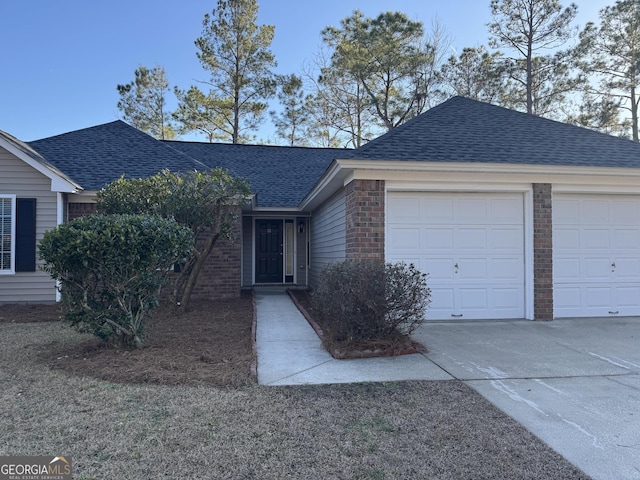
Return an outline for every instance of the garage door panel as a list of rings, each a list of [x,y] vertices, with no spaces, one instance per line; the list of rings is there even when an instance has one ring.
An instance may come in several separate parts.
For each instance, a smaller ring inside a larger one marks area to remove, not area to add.
[[[423,196],[419,196],[416,201],[421,205],[420,209],[421,213],[419,221],[423,223],[446,225],[451,225],[454,217],[454,200],[450,198],[439,197],[425,198]]]
[[[523,205],[519,202],[514,202],[510,199],[490,199],[490,213],[491,223],[494,225],[505,224],[510,225],[522,223],[523,213]]]
[[[404,251],[408,253],[413,252],[419,252],[421,247],[420,237],[421,233],[419,228],[397,228],[391,230],[389,242],[392,242],[396,249]]]
[[[523,259],[520,257],[502,257],[500,258],[493,258],[489,259],[490,262],[488,278],[490,280],[518,282],[524,277],[524,268]]]
[[[431,287],[431,302],[427,312],[427,319],[450,319],[454,304],[454,287]]]
[[[609,203],[609,199],[604,199],[600,200],[584,200],[580,205],[579,215],[581,225],[597,225],[608,224],[610,220]]]
[[[640,197],[627,195],[567,195],[554,196],[553,214],[554,270],[554,302],[555,316],[640,315],[640,227]],[[572,248],[571,243],[576,231],[580,234],[579,242]],[[579,259],[579,269],[576,271],[576,259]],[[577,299],[576,291],[580,293]]]
[[[459,293],[460,299],[459,303],[460,307],[460,312],[465,313],[478,310],[487,310],[489,307],[489,293],[486,287],[467,287],[459,289]]]
[[[435,228],[422,229],[424,241],[420,246],[424,250],[443,252],[452,252],[454,249],[454,229],[451,227],[433,227]]]
[[[567,283],[568,282],[578,282],[582,276],[581,273],[581,262],[580,258],[562,258],[554,261],[554,275],[556,283],[561,282]]]
[[[640,281],[640,257],[627,257],[617,256],[615,259],[615,277],[618,283],[629,282],[634,283]]]
[[[488,217],[488,209],[487,200],[477,197],[473,198],[457,198],[454,205],[455,222],[459,225],[464,225],[483,224],[487,223]]]
[[[460,227],[456,233],[455,240],[455,249],[458,251],[470,251],[485,252],[488,246],[487,243],[487,229],[480,227],[472,227],[470,228]]]
[[[387,199],[390,206],[387,211],[389,218],[399,206],[419,212],[419,223],[407,220],[407,215],[387,219],[388,239],[386,253],[391,262],[418,256],[421,260],[421,270],[429,275],[428,282],[432,292],[432,301],[427,317],[431,319],[473,318],[524,318],[524,203],[522,194],[464,193],[412,193],[390,192]],[[399,237],[408,234],[410,227],[420,228],[420,251],[415,251],[415,234],[411,240]],[[420,203],[419,208],[411,207],[396,200],[397,198]]]
[[[606,282],[609,280],[611,268],[611,263],[608,257],[589,257],[583,258],[582,262],[584,267],[582,270],[582,278],[588,282]]]
[[[390,198],[388,202],[387,209],[388,215],[395,223],[411,222],[418,223],[420,220],[420,203],[418,197],[412,197]]]
[[[489,247],[493,253],[507,254],[520,253],[523,247],[522,229],[518,227],[497,227],[495,228],[490,228],[488,232],[489,238]]]
[[[589,308],[598,307],[607,307],[611,305],[612,301],[612,288],[608,285],[603,285],[601,286],[590,286],[584,287],[584,296],[583,296],[585,305]]]
[[[580,224],[580,202],[576,199],[566,199],[554,198],[553,205],[553,212],[554,224],[560,224],[568,226]]]
[[[636,313],[628,313],[630,309],[636,309],[630,311],[637,311],[638,300],[640,297],[640,282],[635,284],[622,286],[617,286],[614,290],[614,292],[616,307],[620,309],[625,309],[625,315],[634,314]]]
[[[454,279],[454,274],[455,270],[454,266],[455,262],[453,258],[427,258],[424,263],[426,268],[423,272],[428,273],[430,283],[440,282],[444,280],[451,281]]]
[[[576,228],[569,228],[563,227],[561,228],[554,228],[553,235],[553,247],[556,252],[561,252],[565,251],[570,252],[574,252],[580,245],[580,229]],[[555,227],[555,220],[554,225]]]
[[[574,316],[578,312],[582,305],[582,288],[577,286],[557,286],[554,290],[554,302],[556,310],[564,311],[564,313],[571,311],[575,313],[568,316]]]
[[[610,229],[606,228],[586,228],[582,231],[580,245],[583,250],[600,251],[610,252],[611,248],[610,239]]]
[[[612,220],[614,224],[640,224],[640,203],[632,200],[612,200]]]
[[[612,241],[614,252],[623,252],[628,250],[635,251],[640,250],[640,231],[636,228],[614,228],[612,231],[613,240]]]
[[[495,288],[492,292],[492,296],[494,300],[494,305],[495,309],[504,311],[505,310],[509,310],[515,313],[524,300],[522,293],[522,290],[515,288]]]
[[[456,276],[459,281],[486,281],[488,277],[487,258],[467,257],[459,257],[456,264],[458,265]]]

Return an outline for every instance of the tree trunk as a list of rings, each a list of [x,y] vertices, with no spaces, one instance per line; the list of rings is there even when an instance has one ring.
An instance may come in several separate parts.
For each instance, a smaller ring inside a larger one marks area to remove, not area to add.
[[[631,101],[632,128],[633,141],[639,142],[638,121],[638,99],[636,96],[636,87],[632,85],[631,89],[631,93],[630,97]]]
[[[187,311],[190,298],[202,268],[212,249],[220,235],[219,232],[207,238],[207,240],[203,250],[196,260],[188,278],[180,301],[179,311],[184,314]]]
[[[222,233],[222,226],[228,223],[231,213],[231,207],[227,205],[218,205],[216,208],[216,217],[218,220],[214,229],[207,238],[200,254],[194,263],[193,268],[186,282],[185,287],[180,302],[180,306],[179,310],[183,313],[187,311],[191,295],[206,259],[210,256],[212,249]]]

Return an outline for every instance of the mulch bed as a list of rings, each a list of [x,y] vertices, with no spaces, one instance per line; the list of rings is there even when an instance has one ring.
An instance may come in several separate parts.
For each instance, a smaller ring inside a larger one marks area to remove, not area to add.
[[[336,359],[348,359],[382,357],[419,353],[423,353],[427,351],[426,347],[409,336],[397,334],[388,338],[347,343],[334,342],[325,333],[319,316],[314,308],[310,293],[306,290],[290,289],[289,294],[298,308],[318,335],[325,349]]]
[[[62,317],[62,313],[59,304],[0,304],[0,323],[34,323],[60,321]]]
[[[171,305],[164,304],[152,311],[151,316],[146,323],[146,337],[144,347],[133,350],[120,350],[112,348],[97,339],[89,337],[71,346],[64,346],[52,340],[43,356],[43,360],[53,368],[62,370],[81,376],[86,376],[119,383],[143,383],[173,385],[195,385],[240,386],[254,381],[253,333],[254,311],[253,294],[245,291],[240,298],[216,301],[192,301],[186,314],[178,314]],[[62,316],[59,305],[0,305],[0,321],[14,323],[59,321]]]

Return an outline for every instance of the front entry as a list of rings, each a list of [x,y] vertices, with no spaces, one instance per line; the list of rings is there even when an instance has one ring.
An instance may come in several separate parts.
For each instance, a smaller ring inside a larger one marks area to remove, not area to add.
[[[282,220],[256,220],[256,266],[255,279],[256,283],[283,283],[283,224]]]

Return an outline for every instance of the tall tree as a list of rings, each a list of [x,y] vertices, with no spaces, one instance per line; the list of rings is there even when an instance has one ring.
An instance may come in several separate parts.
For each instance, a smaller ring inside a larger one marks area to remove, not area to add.
[[[639,141],[639,128],[638,111],[640,99],[640,0],[619,0],[614,5],[606,7],[600,11],[600,26],[589,23],[581,33],[577,56],[581,59],[580,65],[583,70],[596,77],[595,81],[596,85],[590,85],[589,92],[604,98],[609,105],[619,105],[618,110],[621,114],[625,112],[630,116],[632,137],[635,142]]]
[[[630,119],[623,119],[620,117],[621,105],[622,99],[612,96],[608,92],[601,95],[592,92],[587,89],[583,92],[581,100],[577,106],[577,111],[570,114],[566,120],[569,123],[588,128],[608,134],[619,136],[625,138],[630,138],[631,127],[631,123]]]
[[[126,122],[158,139],[170,139],[175,137],[175,133],[170,121],[170,114],[165,111],[167,91],[169,93],[169,83],[163,67],[157,66],[151,69],[141,65],[134,73],[135,77],[131,83],[117,85],[117,89],[120,96],[117,106],[123,113],[123,118]]]
[[[256,25],[258,9],[257,0],[218,0],[217,8],[210,14],[205,14],[201,36],[194,42],[198,50],[197,55],[202,65],[210,74],[210,78],[207,82],[211,88],[209,95],[213,104],[217,105],[217,115],[224,119],[221,129],[233,143],[240,143],[243,139],[243,132],[257,129],[268,106],[266,101],[274,94],[275,82],[272,70],[276,65],[275,58],[269,48],[274,36],[275,27],[271,25]]]
[[[278,90],[277,97],[282,107],[282,112],[269,111],[276,128],[276,135],[286,141],[289,146],[299,146],[307,144],[306,128],[310,117],[308,108],[306,104],[302,78],[294,74],[278,76]]]
[[[326,27],[322,33],[323,41],[334,50],[332,57],[332,67],[353,77],[364,90],[381,126],[390,131],[410,118],[420,113],[426,104],[425,78],[423,74],[434,61],[433,47],[424,43],[424,29],[422,23],[411,21],[405,14],[398,12],[386,12],[375,18],[367,18],[357,9],[353,15],[342,20],[340,27]]]
[[[558,49],[575,34],[571,24],[577,13],[577,7],[574,3],[564,9],[558,0],[491,0],[491,9],[493,20],[488,26],[491,35],[490,46],[494,48],[507,48],[516,54],[508,59],[507,65],[511,77],[520,87],[514,92],[516,96],[515,101],[523,103],[528,114],[544,115],[552,110],[554,104],[563,103],[566,94],[575,87],[568,75],[568,69],[561,68],[568,58],[567,54],[542,55],[538,52]]]
[[[348,71],[338,65],[333,65],[327,49],[323,47],[315,57],[315,67],[319,73],[317,77],[315,72],[308,72],[307,76],[313,86],[312,93],[307,99],[307,108],[311,115],[312,127],[309,134],[319,144],[326,147],[352,147],[357,148],[370,139],[375,137],[380,129],[375,126],[375,115],[372,109],[370,100],[361,82]]]
[[[206,95],[196,86],[191,86],[187,91],[175,87],[174,92],[178,101],[178,107],[172,114],[177,126],[176,131],[181,134],[184,134],[195,131],[205,135],[210,143],[216,140],[224,140],[229,138],[225,131],[225,118],[222,113],[225,107],[224,102],[210,95]]]
[[[442,67],[443,80],[457,95],[489,103],[507,106],[507,93],[509,80],[502,56],[500,52],[489,53],[483,45],[475,48],[470,47],[464,48],[458,57],[452,55]]]

